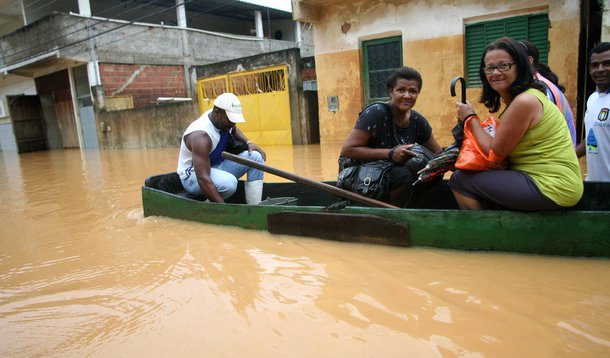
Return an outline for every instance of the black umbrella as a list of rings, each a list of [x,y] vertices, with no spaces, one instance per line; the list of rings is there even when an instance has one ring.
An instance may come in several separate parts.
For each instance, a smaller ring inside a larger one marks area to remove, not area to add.
[[[466,98],[466,83],[464,78],[459,76],[452,79],[450,90],[451,96],[454,97],[456,96],[455,86],[458,81],[461,83],[461,102],[465,104],[467,103]],[[454,127],[451,132],[455,140],[454,144],[461,148],[462,141],[464,136],[464,123],[458,120],[456,125]]]
[[[419,176],[417,180],[412,184],[415,185],[420,182],[427,182],[453,169],[458,156],[461,145],[464,135],[464,127],[463,122],[458,121],[451,132],[455,140],[456,141],[438,153],[431,159],[423,169],[418,172]],[[452,98],[456,96],[455,87],[458,81],[461,83],[461,93],[462,95],[461,102],[466,104],[466,85],[464,77],[454,77],[451,83],[450,91]]]
[[[423,169],[418,172],[419,176],[417,180],[412,184],[415,185],[420,182],[427,182],[451,170],[453,170],[459,153],[460,148],[455,143],[445,148],[434,156]]]

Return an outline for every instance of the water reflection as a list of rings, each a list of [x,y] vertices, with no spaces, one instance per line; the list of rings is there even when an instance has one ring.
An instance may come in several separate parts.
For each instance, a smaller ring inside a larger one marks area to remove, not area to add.
[[[388,247],[332,242],[216,226],[142,215],[140,188],[146,176],[175,170],[176,149],[151,149],[147,150],[95,151],[68,150],[21,154],[2,153],[0,157],[0,199],[4,203],[0,215],[0,355],[5,356],[278,356],[538,356],[607,356],[610,352],[610,287],[607,283],[610,261]],[[318,180],[334,179],[339,146],[266,147],[270,166]],[[268,175],[267,181],[283,180]]]
[[[18,195],[23,193],[22,187],[21,168],[19,157],[14,153],[10,152],[6,152],[0,151],[0,183],[5,186],[6,190]],[[14,197],[14,200],[17,201],[17,197]]]

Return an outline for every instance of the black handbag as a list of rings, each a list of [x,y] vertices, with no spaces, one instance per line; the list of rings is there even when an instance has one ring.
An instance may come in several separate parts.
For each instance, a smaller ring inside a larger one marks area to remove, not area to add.
[[[405,163],[405,167],[409,168],[413,173],[417,174],[419,170],[423,169],[434,156],[435,154],[431,151],[425,147],[416,143],[409,149],[418,155],[409,159]]]
[[[342,166],[337,179],[337,186],[344,189],[349,190],[358,194],[375,199],[382,199],[388,192],[390,182],[389,172],[396,164],[386,160],[379,160],[346,167]]]
[[[242,141],[238,139],[237,139],[231,134],[229,134],[227,147],[226,151],[230,153],[238,155],[239,154],[243,152],[248,150],[248,145]]]

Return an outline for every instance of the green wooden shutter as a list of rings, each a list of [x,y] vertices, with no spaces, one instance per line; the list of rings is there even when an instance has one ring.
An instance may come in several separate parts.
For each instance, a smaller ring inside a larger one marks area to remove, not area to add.
[[[535,44],[539,51],[540,56],[539,61],[542,63],[548,63],[548,53],[549,49],[548,34],[548,29],[549,25],[548,16],[544,15],[545,16],[532,16],[528,18],[528,37],[527,39]]]
[[[465,47],[466,51],[465,55],[466,67],[466,78],[468,87],[480,87],[481,85],[479,78],[479,68],[480,58],[482,51],[488,43],[485,36],[485,24],[476,24],[466,27],[466,42]]]
[[[363,54],[363,67],[364,89],[364,95],[365,105],[377,101],[383,101],[389,98],[385,85],[385,81],[392,71],[402,66],[402,40],[400,36],[393,37],[362,42]]]
[[[480,87],[479,72],[480,58],[485,47],[490,43],[502,37],[507,36],[513,37],[517,40],[528,40],[534,43],[538,47],[540,54],[540,62],[547,63],[548,59],[548,14],[541,13],[483,22],[466,25],[465,32],[466,43],[465,46],[466,78],[468,87]]]

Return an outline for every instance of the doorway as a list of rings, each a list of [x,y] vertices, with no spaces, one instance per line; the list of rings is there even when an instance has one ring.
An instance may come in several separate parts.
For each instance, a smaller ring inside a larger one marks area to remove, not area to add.
[[[584,136],[584,115],[586,108],[586,103],[589,95],[595,91],[596,87],[594,83],[591,79],[588,72],[588,55],[590,50],[598,44],[601,38],[602,20],[602,14],[603,10],[599,1],[581,1],[581,20],[579,58],[578,63],[582,64],[578,67],[577,104],[574,114],[576,118],[577,129],[577,139],[579,143]]]
[[[7,96],[9,111],[18,153],[47,150],[47,143],[45,133],[45,127],[41,104],[38,96],[32,95],[21,95],[19,96]]]
[[[56,120],[62,145],[62,148],[79,148],[79,139],[76,121],[76,115],[74,109],[70,85],[68,70],[66,69],[48,75],[36,78],[35,80],[37,92],[41,98],[46,98],[45,112],[53,113]]]

